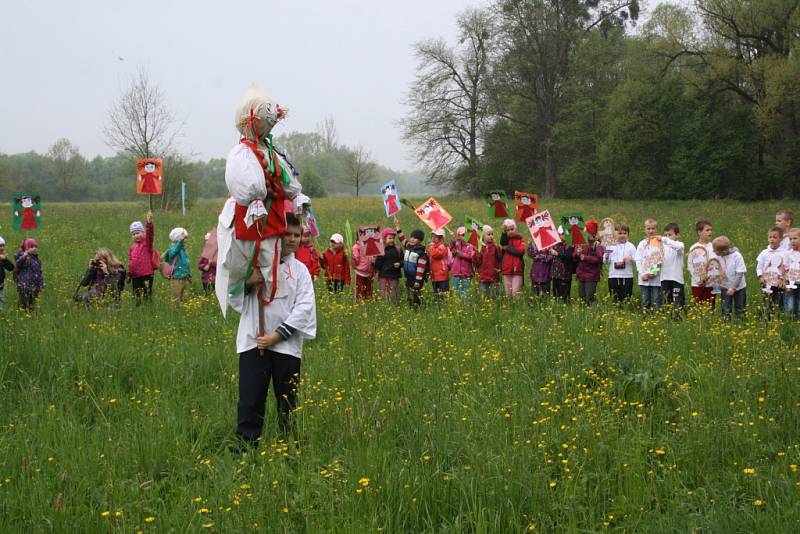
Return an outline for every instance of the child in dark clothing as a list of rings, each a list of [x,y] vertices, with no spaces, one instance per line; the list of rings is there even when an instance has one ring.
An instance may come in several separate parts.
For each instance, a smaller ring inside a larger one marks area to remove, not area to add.
[[[27,238],[22,241],[19,251],[15,254],[16,274],[16,285],[19,298],[19,308],[24,311],[33,311],[36,300],[42,291],[44,286],[41,262],[38,251],[38,243],[33,238]]]
[[[527,249],[528,256],[532,258],[532,263],[530,273],[531,286],[533,295],[539,296],[550,294],[551,272],[551,266],[553,257],[548,250],[540,251],[532,239]]]
[[[6,274],[6,271],[13,272],[14,268],[14,264],[7,258],[5,251],[6,244],[4,239],[0,236],[0,309],[4,308],[4,286]]]
[[[588,306],[596,301],[596,295],[597,285],[600,279],[602,272],[604,249],[596,240],[596,236],[598,229],[598,222],[593,220],[586,221],[586,228],[589,238],[588,244],[578,245],[574,248],[573,257],[577,263],[576,268],[576,276],[579,286],[579,296]]]
[[[124,288],[126,277],[126,271],[119,259],[107,248],[101,246],[96,252],[80,283],[80,287],[89,286],[88,290],[76,295],[76,301],[83,302],[87,305],[111,299],[118,307],[121,300],[121,294]]]
[[[384,246],[384,255],[376,257],[375,264],[375,268],[378,273],[379,285],[382,299],[387,300],[396,305],[398,301],[397,291],[398,287],[399,279],[402,273],[401,269],[403,260],[403,254],[400,249],[395,243],[396,231],[390,228],[386,228],[381,232],[381,236]]]
[[[396,227],[397,234],[404,248],[403,263],[403,268],[406,278],[407,297],[409,304],[413,307],[418,307],[421,303],[421,291],[425,281],[429,272],[429,260],[424,243],[424,234],[422,230],[416,229],[412,231],[410,237],[406,238],[400,228],[398,223]]]
[[[570,297],[572,276],[573,270],[573,247],[567,245],[563,230],[559,227],[559,233],[561,236],[561,242],[548,250],[553,257],[551,264],[551,275],[553,294],[567,303]]]

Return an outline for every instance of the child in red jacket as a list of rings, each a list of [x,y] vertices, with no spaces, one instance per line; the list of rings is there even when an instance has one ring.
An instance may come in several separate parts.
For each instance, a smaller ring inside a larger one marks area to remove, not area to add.
[[[496,298],[499,294],[500,264],[502,252],[500,248],[494,243],[494,229],[490,226],[486,224],[483,228],[482,239],[482,245],[479,251],[474,254],[473,258],[473,262],[476,266],[480,290],[482,295],[492,298]]]
[[[596,295],[597,285],[601,277],[602,271],[604,251],[603,247],[597,242],[596,237],[598,229],[598,221],[590,220],[586,222],[585,228],[589,236],[588,244],[576,245],[573,252],[573,257],[577,263],[576,272],[576,277],[578,281],[579,296],[588,306],[596,301]]]
[[[320,268],[320,260],[318,252],[311,240],[311,233],[309,229],[304,229],[300,244],[295,253],[295,258],[306,266],[313,281],[319,276]]]
[[[506,297],[513,297],[520,293],[523,283],[525,245],[524,240],[518,232],[516,223],[510,219],[506,219],[503,224],[503,231],[500,244],[503,251],[501,262],[501,268]]]
[[[449,259],[450,255],[448,247],[444,243],[445,229],[439,229],[432,232],[432,240],[429,246],[428,255],[430,259],[430,271],[434,297],[440,297],[445,293],[449,292],[450,274],[450,263]]]
[[[341,292],[345,286],[349,287],[351,280],[349,260],[343,245],[343,235],[336,233],[331,236],[330,248],[326,250],[320,260],[321,266],[325,271],[325,276],[329,292]]]

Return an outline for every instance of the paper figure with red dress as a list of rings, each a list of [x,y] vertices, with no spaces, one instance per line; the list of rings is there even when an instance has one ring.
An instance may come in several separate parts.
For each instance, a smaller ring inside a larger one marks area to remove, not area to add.
[[[41,209],[40,195],[33,195],[19,194],[14,196],[13,211],[13,227],[17,230],[35,230],[40,226]]]
[[[548,210],[543,210],[534,214],[527,218],[525,222],[530,232],[537,249],[541,251],[548,249],[561,242],[557,229]]]
[[[162,194],[162,171],[163,165],[161,159],[151,158],[142,158],[137,160],[137,193],[142,194]]]
[[[416,215],[432,230],[437,230],[444,227],[452,220],[452,216],[432,197],[431,197],[415,210]]]
[[[467,233],[465,237],[466,242],[472,245],[477,250],[481,242],[483,225],[478,221],[470,216],[466,215],[465,218],[465,226],[467,230]]]
[[[508,198],[503,190],[492,190],[484,193],[484,198],[488,206],[488,213],[490,218],[508,218],[508,211],[507,206]]]
[[[567,240],[567,244],[571,246],[576,245],[585,244],[589,241],[587,235],[585,232],[585,219],[582,212],[568,212],[560,215],[560,222]]]
[[[384,254],[384,247],[382,239],[380,237],[380,231],[381,229],[379,225],[367,225],[358,227],[358,242],[362,256],[371,257],[380,256]]]
[[[315,215],[310,205],[304,209],[304,216],[306,228],[308,229],[312,238],[317,238],[321,232],[318,225]]]
[[[395,216],[401,209],[400,201],[397,190],[396,182],[394,179],[389,181],[381,187],[381,192],[383,200],[386,216],[390,218]]]
[[[530,193],[515,191],[516,220],[520,222],[526,222],[528,218],[534,214],[538,205],[538,195]]]

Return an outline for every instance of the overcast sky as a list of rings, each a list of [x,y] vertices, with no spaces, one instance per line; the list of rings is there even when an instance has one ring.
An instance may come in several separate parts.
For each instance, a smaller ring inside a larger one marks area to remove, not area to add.
[[[0,86],[0,153],[45,152],[57,138],[66,137],[79,147],[84,156],[112,155],[101,134],[107,110],[140,66],[163,90],[171,107],[187,122],[181,149],[202,158],[224,157],[238,138],[231,121],[237,104],[246,87],[254,81],[291,113],[275,132],[315,131],[318,123],[331,114],[336,120],[341,143],[365,145],[377,160],[398,170],[414,168],[395,123],[406,113],[402,103],[416,66],[411,44],[425,38],[441,36],[452,42],[455,35],[455,16],[466,8],[487,4],[481,0],[390,0],[198,1],[108,1],[84,0],[73,2],[47,0],[35,2],[5,2],[0,11],[0,66],[5,81]]]

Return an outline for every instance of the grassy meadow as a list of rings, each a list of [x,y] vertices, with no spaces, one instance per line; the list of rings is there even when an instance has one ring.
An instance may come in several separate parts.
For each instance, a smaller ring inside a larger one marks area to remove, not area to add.
[[[45,205],[38,238],[47,286],[32,317],[18,313],[13,281],[6,281],[6,307],[0,315],[0,532],[487,532],[797,532],[800,528],[800,324],[780,319],[766,323],[759,312],[762,297],[752,270],[780,203],[620,202],[591,200],[549,202],[551,212],[580,208],[590,217],[628,221],[636,244],[645,216],[680,224],[683,242],[694,243],[693,222],[706,217],[741,250],[748,264],[748,315],[743,323],[727,324],[707,309],[691,308],[685,321],[609,305],[604,281],[595,307],[530,300],[483,302],[477,295],[415,310],[374,302],[353,306],[352,293],[330,296],[318,280],[318,338],[305,344],[297,420],[300,443],[277,442],[274,399],[270,396],[263,444],[255,452],[233,454],[237,394],[236,313],[223,320],[215,300],[202,296],[197,269],[192,299],[179,307],[169,304],[167,281],[158,279],[153,304],[135,307],[128,290],[121,308],[86,309],[72,303],[72,294],[95,247],[106,245],[122,257],[128,252],[130,221],[144,218],[145,204]],[[330,199],[313,204],[324,236],[362,223],[386,221],[379,199]],[[163,252],[171,227],[188,228],[190,258],[195,268],[205,232],[214,227],[220,202],[201,202],[186,215],[155,213],[156,245]],[[441,199],[459,222],[466,213],[486,222],[485,207],[477,200]],[[9,229],[10,215],[0,228],[11,255],[23,236]],[[400,216],[405,230],[420,226],[406,207]]]

